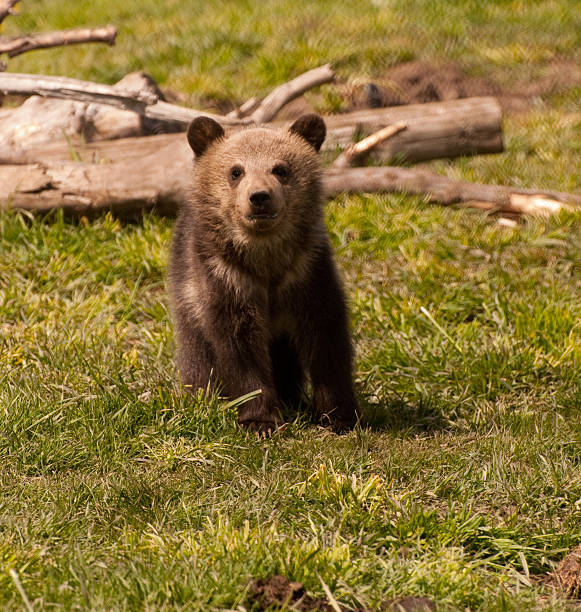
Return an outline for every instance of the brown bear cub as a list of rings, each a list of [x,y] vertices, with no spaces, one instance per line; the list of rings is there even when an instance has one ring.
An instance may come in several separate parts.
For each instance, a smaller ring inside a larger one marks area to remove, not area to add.
[[[246,129],[226,138],[222,127],[211,118],[196,118],[188,129],[188,141],[196,156],[191,201],[182,209],[175,227],[170,264],[170,294],[178,344],[178,365],[184,385],[191,390],[215,384],[232,399],[258,389],[262,393],[239,408],[238,423],[267,435],[282,424],[280,410],[283,404],[296,405],[301,399],[306,376],[310,377],[313,393],[313,405],[319,420],[338,429],[351,428],[358,419],[358,407],[352,383],[352,352],[345,299],[336,270],[324,222],[320,161],[317,154],[326,135],[325,123],[317,114],[301,116],[288,130]]]

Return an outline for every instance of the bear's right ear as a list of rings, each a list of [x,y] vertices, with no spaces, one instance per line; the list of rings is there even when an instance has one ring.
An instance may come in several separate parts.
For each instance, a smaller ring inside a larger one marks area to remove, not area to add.
[[[224,136],[224,131],[220,124],[214,120],[208,117],[201,116],[194,119],[190,124],[187,133],[187,139],[192,149],[197,157],[201,156],[212,142]]]

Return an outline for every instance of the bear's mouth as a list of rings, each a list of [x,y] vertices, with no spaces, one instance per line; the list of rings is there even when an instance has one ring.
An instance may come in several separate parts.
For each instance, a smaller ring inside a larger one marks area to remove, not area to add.
[[[268,212],[258,212],[247,215],[246,218],[251,221],[259,220],[270,220],[275,219],[279,214],[275,212]]]
[[[278,212],[270,212],[263,211],[250,214],[244,216],[244,223],[249,231],[254,232],[262,233],[271,231],[276,225],[277,227],[280,218]]]

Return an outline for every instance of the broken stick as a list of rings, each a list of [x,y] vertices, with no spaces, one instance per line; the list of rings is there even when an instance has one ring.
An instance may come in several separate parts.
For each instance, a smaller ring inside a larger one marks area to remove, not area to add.
[[[114,45],[117,33],[117,29],[112,25],[108,25],[103,27],[75,29],[10,37],[4,37],[0,38],[0,54],[7,54],[10,58],[32,50],[93,42],[105,43],[109,45]]]
[[[345,149],[334,161],[331,167],[336,168],[344,168],[361,164],[369,152],[377,146],[407,128],[406,123],[398,123],[393,125],[389,125]]]

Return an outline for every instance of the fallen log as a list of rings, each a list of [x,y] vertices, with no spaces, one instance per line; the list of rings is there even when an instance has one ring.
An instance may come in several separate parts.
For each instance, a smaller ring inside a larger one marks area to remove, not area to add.
[[[328,133],[324,147],[328,149],[343,149],[360,139],[374,133],[391,124],[405,123],[407,128],[376,147],[370,153],[369,158],[375,163],[381,163],[395,159],[402,159],[413,162],[439,158],[451,158],[460,156],[503,152],[503,146],[500,105],[495,97],[476,97],[447,101],[367,110],[325,117]]]
[[[109,210],[122,217],[134,216],[142,211],[154,209],[161,214],[172,214],[187,201],[191,177],[192,154],[185,142],[178,148],[171,143],[153,153],[142,155],[133,154],[133,158],[117,163],[90,163],[70,162],[0,166],[0,210],[15,208],[31,211],[46,212],[59,207],[70,213],[89,215]],[[581,206],[581,195],[550,191],[471,183],[451,179],[420,168],[388,167],[368,167],[364,168],[328,169],[324,179],[325,191],[330,199],[341,193],[370,192],[399,192],[422,195],[430,202],[448,205],[474,206],[495,212],[511,214],[552,214],[569,205]]]
[[[325,117],[327,137],[322,150],[332,152],[349,147],[363,137],[370,135],[391,124],[405,123],[407,128],[378,145],[368,155],[376,163],[388,162],[394,158],[418,161],[436,158],[499,152],[503,150],[500,107],[494,98],[469,98],[458,100],[362,111]],[[36,161],[54,161],[71,159],[71,147],[69,142],[27,147],[26,143],[31,128],[27,127],[19,132],[7,116],[0,116],[0,163],[30,163]],[[78,156],[85,161],[105,159],[115,162],[124,160],[138,151],[142,154],[155,154],[160,148],[173,143],[176,147],[185,146],[185,138],[182,134],[153,136],[141,139],[137,142],[124,142],[118,141],[83,144],[76,148]],[[49,124],[37,116],[35,120],[36,132],[48,129]],[[224,126],[227,132],[242,128],[238,125]],[[273,126],[279,127],[285,124],[277,121]],[[63,115],[57,114],[55,118],[59,120]],[[59,122],[58,131],[64,129]],[[124,117],[123,121],[129,121],[130,117]]]
[[[103,27],[75,29],[51,32],[31,34],[9,37],[0,37],[0,54],[6,54],[11,58],[24,53],[34,50],[74,44],[82,44],[90,42],[96,42],[105,43],[109,45],[114,45],[117,33],[117,29],[112,25],[108,25]]]
[[[510,186],[465,182],[443,176],[422,168],[410,168],[389,166],[345,169],[328,169],[325,178],[326,193],[331,199],[342,193],[374,192],[393,193],[403,193],[423,196],[431,203],[483,209],[499,213],[541,215],[549,215],[574,206],[581,206],[581,195],[557,191],[519,188]]]
[[[244,120],[228,120],[223,117],[164,102],[148,92],[121,92],[111,86],[63,77],[14,73],[1,73],[0,78],[0,94],[23,95],[36,95],[97,104],[106,104],[125,110],[129,110],[152,119],[182,123],[185,127],[195,118],[201,116],[210,117],[226,125],[237,124]]]

